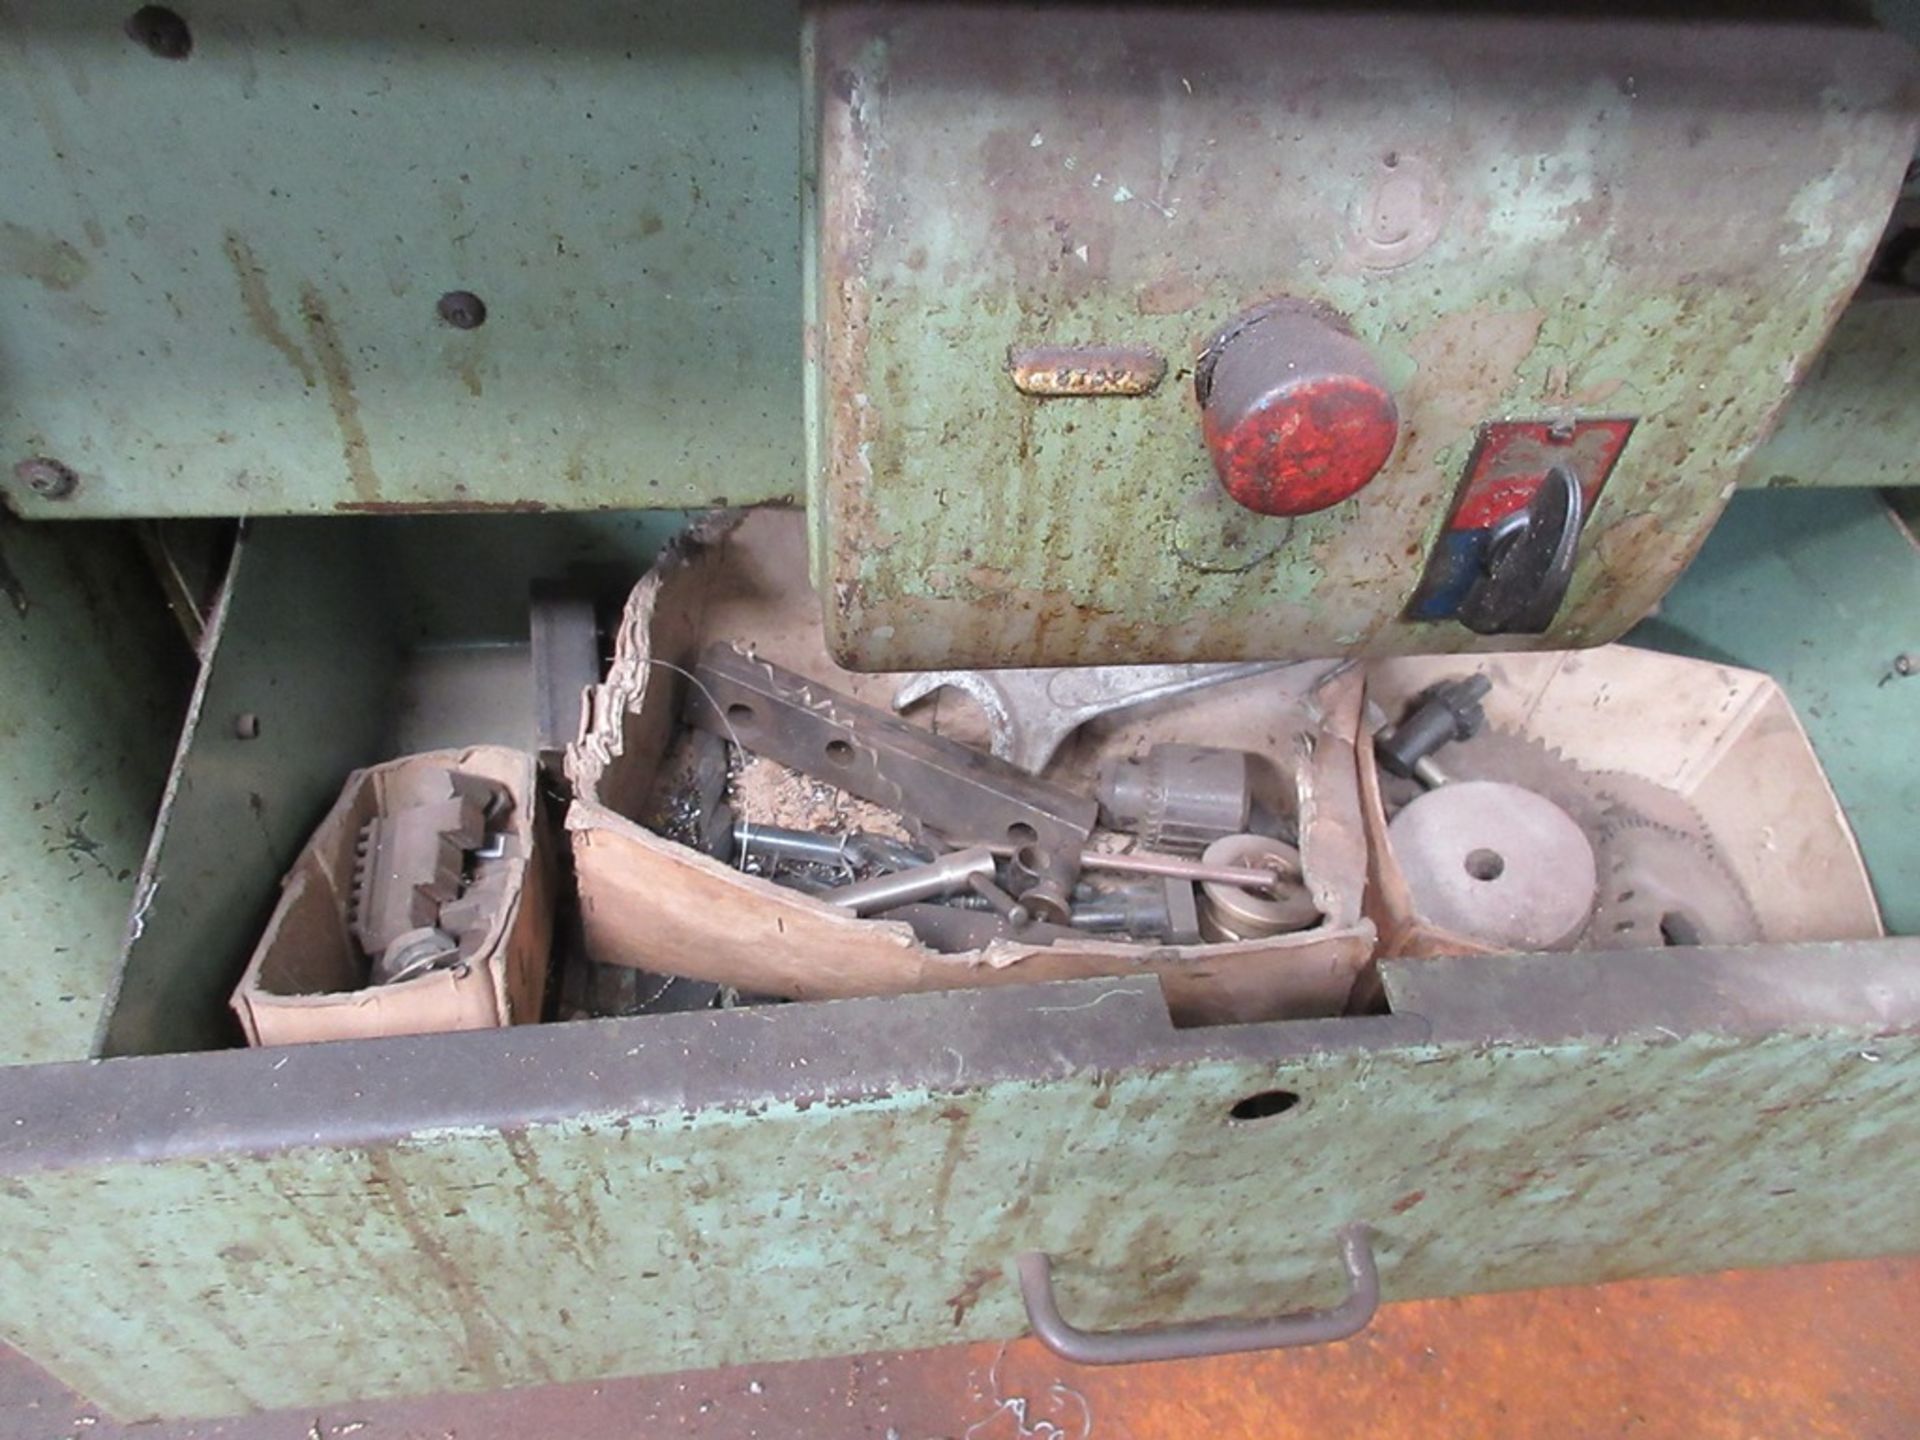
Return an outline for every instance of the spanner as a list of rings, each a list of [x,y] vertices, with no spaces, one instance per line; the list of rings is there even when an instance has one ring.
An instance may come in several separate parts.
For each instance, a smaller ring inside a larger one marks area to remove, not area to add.
[[[906,677],[893,699],[893,709],[901,712],[942,687],[953,687],[973,699],[986,714],[991,737],[991,753],[1029,774],[1040,774],[1072,731],[1098,716],[1231,681],[1288,668],[1280,662],[1011,669],[991,671],[955,670],[921,672]]]

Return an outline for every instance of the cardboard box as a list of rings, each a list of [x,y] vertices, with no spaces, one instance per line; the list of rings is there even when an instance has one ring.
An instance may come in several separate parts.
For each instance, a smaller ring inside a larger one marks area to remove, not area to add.
[[[1441,681],[1483,672],[1494,684],[1484,703],[1488,727],[1533,738],[1590,772],[1623,772],[1669,788],[1691,803],[1710,832],[1716,851],[1747,892],[1764,941],[1866,940],[1884,933],[1868,876],[1844,815],[1785,693],[1765,674],[1621,645],[1587,651],[1401,658],[1371,666],[1368,694],[1396,719],[1411,699]],[[1380,930],[1382,956],[1488,953],[1488,946],[1435,925],[1417,912],[1390,840],[1379,772],[1370,743],[1360,753],[1361,792],[1368,826],[1371,871],[1366,910]],[[1454,750],[1448,746],[1434,756],[1444,768]]]
[[[1094,723],[1075,735],[1047,775],[1091,792],[1091,777],[1103,758],[1137,752],[1152,740],[1240,747],[1268,758],[1285,783],[1297,785],[1305,876],[1325,920],[1313,930],[1242,943],[1177,947],[1074,940],[1043,947],[1008,939],[963,955],[928,950],[902,923],[856,918],[826,902],[729,867],[638,824],[677,728],[685,672],[711,640],[752,642],[758,654],[872,704],[886,706],[900,677],[847,673],[826,657],[818,599],[808,587],[803,516],[789,512],[754,512],[737,525],[690,537],[641,581],[626,607],[608,679],[589,695],[589,713],[566,761],[577,799],[568,815],[587,952],[594,960],[726,983],[752,992],[816,999],[1106,975],[1160,976],[1175,1019],[1187,1024],[1340,1014],[1373,949],[1374,929],[1361,913],[1366,863],[1354,749],[1361,700],[1358,674],[1343,675],[1319,696],[1319,715],[1307,704],[1309,686],[1326,667],[1302,667]],[[978,742],[970,712],[942,700],[931,721],[943,733]]]
[[[231,1002],[251,1045],[270,1045],[487,1028],[539,1021],[548,967],[553,900],[550,858],[542,845],[533,755],[497,745],[419,754],[355,772],[285,878],[278,904]],[[504,903],[481,944],[466,964],[384,986],[365,988],[366,963],[349,934],[346,917],[353,882],[356,841],[364,824],[378,813],[438,796],[441,776],[449,769],[475,774],[506,786],[514,800],[503,826],[515,843]]]

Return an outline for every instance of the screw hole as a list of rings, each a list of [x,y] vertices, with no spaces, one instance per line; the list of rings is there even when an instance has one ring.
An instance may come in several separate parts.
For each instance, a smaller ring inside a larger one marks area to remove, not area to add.
[[[1397,168],[1400,162],[1400,157],[1397,151],[1389,151],[1383,156],[1383,167],[1391,170]]]
[[[1488,882],[1498,879],[1504,873],[1505,861],[1500,854],[1490,849],[1480,848],[1469,852],[1464,861],[1464,867],[1468,875],[1479,881]]]
[[[469,330],[477,328],[484,323],[487,317],[487,307],[480,297],[470,291],[454,290],[443,294],[437,303],[437,313],[443,322],[456,329]]]
[[[1702,945],[1703,939],[1699,927],[1692,917],[1683,912],[1673,911],[1662,915],[1659,928],[1664,944],[1670,947],[1689,947]]]
[[[1026,846],[1038,840],[1038,830],[1024,822],[1014,822],[1007,827],[1006,833],[1009,840],[1017,846]]]
[[[848,740],[836,738],[827,742],[825,752],[827,759],[837,765],[843,766],[850,763],[854,754],[854,748]]]
[[[125,23],[125,33],[155,57],[171,60],[184,60],[190,55],[193,43],[191,31],[185,19],[177,12],[165,6],[149,5],[138,8]]]
[[[1300,1103],[1300,1097],[1297,1093],[1285,1090],[1271,1090],[1254,1093],[1243,1098],[1230,1107],[1229,1116],[1233,1121],[1244,1122],[1270,1118],[1290,1111]]]
[[[252,740],[258,738],[260,731],[260,723],[258,715],[253,712],[241,712],[234,717],[233,728],[235,737],[241,740]]]
[[[14,468],[15,476],[37,495],[47,500],[61,500],[70,497],[78,486],[78,478],[74,471],[62,462],[46,457],[36,457],[19,462]]]
[[[752,706],[744,703],[733,703],[728,706],[725,713],[728,721],[738,726],[747,726],[753,724],[757,718],[756,713]]]

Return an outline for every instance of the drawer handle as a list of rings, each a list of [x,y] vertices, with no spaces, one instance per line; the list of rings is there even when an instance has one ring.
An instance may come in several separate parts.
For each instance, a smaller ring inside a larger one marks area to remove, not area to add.
[[[1366,1327],[1377,1311],[1380,1295],[1370,1227],[1361,1222],[1343,1226],[1339,1234],[1350,1289],[1346,1298],[1334,1307],[1293,1313],[1260,1320],[1215,1320],[1182,1325],[1094,1333],[1076,1328],[1061,1316],[1053,1289],[1051,1256],[1037,1250],[1018,1256],[1017,1271],[1029,1324],[1035,1336],[1058,1356],[1075,1363],[1089,1365],[1150,1362],[1322,1344],[1350,1337]]]

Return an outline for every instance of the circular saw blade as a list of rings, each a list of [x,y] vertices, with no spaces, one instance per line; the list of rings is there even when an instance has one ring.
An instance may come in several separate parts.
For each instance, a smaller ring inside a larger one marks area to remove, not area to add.
[[[1439,756],[1452,779],[1498,781],[1530,789],[1559,805],[1592,837],[1600,832],[1604,803],[1593,774],[1537,739],[1490,727],[1466,741],[1445,748]]]
[[[1760,940],[1763,929],[1748,894],[1719,851],[1704,820],[1684,797],[1641,776],[1609,771],[1592,777],[1603,804],[1596,846],[1600,856],[1601,888],[1587,948],[1644,949],[1673,945],[1742,944]]]
[[[1589,775],[1590,784],[1601,803],[1600,823],[1603,829],[1615,831],[1651,828],[1684,837],[1710,852],[1716,853],[1709,827],[1696,808],[1680,793],[1639,775],[1621,771],[1595,771]]]
[[[1704,820],[1683,795],[1644,777],[1623,772],[1587,770],[1539,739],[1489,727],[1469,740],[1446,747],[1438,757],[1454,779],[1500,780],[1536,791],[1564,809],[1588,834],[1595,848],[1600,884],[1594,916],[1573,949],[1642,949],[1684,944],[1739,944],[1761,939],[1761,927],[1748,895],[1720,853]]]

